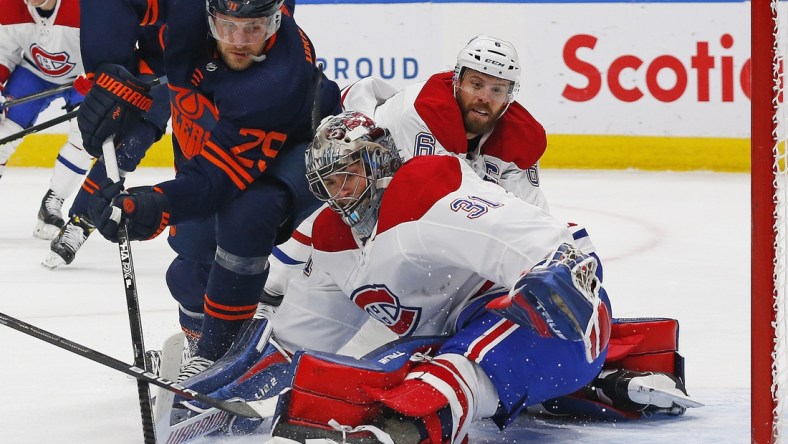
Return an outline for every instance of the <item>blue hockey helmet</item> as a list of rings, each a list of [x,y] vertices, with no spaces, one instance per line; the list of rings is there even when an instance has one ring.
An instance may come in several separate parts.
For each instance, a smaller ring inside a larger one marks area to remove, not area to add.
[[[234,34],[238,28],[243,30],[242,43],[250,43],[261,38],[267,40],[278,30],[281,24],[281,10],[284,0],[206,0],[206,6],[211,34],[215,39],[231,43],[237,43],[228,38],[228,34]],[[259,19],[259,23],[255,22],[233,23],[233,19]],[[216,15],[222,15],[221,19]]]
[[[228,16],[238,18],[250,18],[267,17],[272,15],[279,11],[285,0],[207,0],[207,8],[210,13],[217,13]]]

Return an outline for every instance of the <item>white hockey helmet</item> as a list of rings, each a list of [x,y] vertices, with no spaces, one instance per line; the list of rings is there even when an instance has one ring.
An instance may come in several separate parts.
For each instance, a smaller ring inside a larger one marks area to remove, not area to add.
[[[507,80],[511,82],[509,90],[508,103],[513,101],[519,90],[520,67],[519,58],[515,48],[510,42],[482,34],[471,39],[458,55],[453,77],[453,83],[456,88],[467,68],[502,79]]]
[[[370,237],[377,221],[377,215],[381,197],[391,178],[402,163],[401,158],[389,131],[379,126],[370,118],[359,112],[347,111],[337,115],[325,118],[318,127],[315,135],[306,152],[306,174],[311,192],[319,199],[328,203],[331,209],[339,214],[345,222],[363,238]],[[356,197],[340,197],[339,193],[351,173],[346,171],[348,167],[360,161],[363,168],[363,174],[366,180],[366,187]],[[340,179],[341,187],[327,187],[325,180],[333,175],[342,175]]]

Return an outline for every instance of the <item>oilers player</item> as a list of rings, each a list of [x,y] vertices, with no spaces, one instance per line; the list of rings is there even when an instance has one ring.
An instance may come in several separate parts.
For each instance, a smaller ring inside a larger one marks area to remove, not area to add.
[[[72,263],[81,247],[95,228],[88,215],[88,204],[91,195],[97,192],[107,177],[106,169],[102,158],[92,166],[69,209],[67,221],[50,243],[50,251],[42,262],[44,266],[51,269]],[[118,139],[116,155],[121,178],[125,178],[127,174],[134,171],[152,144],[161,139],[165,132],[170,115],[169,97],[166,86],[157,81],[157,85],[150,90],[153,102],[149,110],[142,113],[133,121],[128,121],[122,138]],[[131,66],[124,67],[142,80],[151,81],[164,76],[163,57],[163,29],[159,26],[149,26],[140,30],[139,39],[134,46],[134,57],[131,61]],[[93,81],[80,76],[79,83],[86,94]]]
[[[0,31],[0,103],[7,99],[24,97],[74,81],[83,70],[79,47],[79,0],[0,0]],[[44,239],[52,239],[65,224],[61,212],[64,199],[71,195],[78,186],[92,162],[92,157],[82,149],[82,142],[74,121],[66,143],[61,148],[57,157],[48,190],[42,200],[38,215],[38,219],[33,236]],[[4,110],[0,104],[0,138],[7,137],[33,125],[41,112],[45,110],[54,99],[63,98],[67,108],[73,108],[83,100],[83,94],[72,89],[54,95],[14,106]],[[0,145],[0,177],[6,168],[6,164],[23,139]]]
[[[339,109],[339,89],[314,67],[315,53],[311,41],[293,20],[292,9],[279,0],[208,0],[203,8],[195,8],[193,3],[164,0],[127,0],[123,1],[83,0],[82,46],[86,67],[112,88],[105,87],[97,80],[79,111],[79,123],[86,149],[98,154],[105,139],[124,132],[124,119],[147,107],[147,86],[119,66],[137,34],[139,23],[166,23],[165,68],[172,107],[173,144],[176,148],[177,178],[152,187],[136,188],[118,197],[121,187],[115,184],[97,195],[90,213],[99,231],[110,240],[117,240],[117,223],[110,220],[110,205],[121,207],[132,240],[152,239],[168,225],[175,225],[169,240],[178,255],[167,272],[167,283],[180,308],[180,324],[195,345],[194,354],[182,369],[180,380],[202,371],[226,352],[242,323],[253,316],[268,272],[267,259],[276,240],[288,238],[294,226],[320,204],[309,192],[304,175],[303,152],[312,135],[311,120],[314,103],[320,102],[319,116],[331,114]],[[121,89],[129,94],[114,94]]]

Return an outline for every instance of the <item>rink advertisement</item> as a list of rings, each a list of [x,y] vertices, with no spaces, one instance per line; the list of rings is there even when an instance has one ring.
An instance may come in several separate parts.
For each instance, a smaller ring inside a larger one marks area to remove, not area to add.
[[[549,166],[744,170],[748,168],[750,39],[749,30],[749,2],[646,3],[532,3],[428,3],[364,4],[300,4],[296,15],[305,31],[312,37],[329,76],[343,86],[369,74],[385,78],[400,87],[425,79],[432,73],[453,68],[456,54],[473,35],[486,32],[514,42],[523,68],[522,84],[518,98],[546,128],[551,143],[542,165]],[[353,29],[350,33],[335,32],[339,29]]]
[[[501,2],[372,3],[361,0],[308,0],[298,2],[295,17],[313,42],[327,75],[343,87],[366,76],[378,76],[400,87],[424,80],[435,72],[452,69],[459,49],[475,34],[486,33],[512,41],[518,50],[523,72],[518,98],[547,129],[550,144],[542,166],[612,168],[748,170],[750,40],[749,27],[749,2],[677,2],[633,3],[561,2],[529,3],[514,1]]]

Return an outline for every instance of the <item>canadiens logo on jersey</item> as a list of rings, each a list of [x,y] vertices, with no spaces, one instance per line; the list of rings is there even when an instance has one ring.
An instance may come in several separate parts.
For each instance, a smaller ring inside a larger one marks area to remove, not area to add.
[[[369,285],[358,289],[351,295],[351,300],[371,316],[385,325],[396,334],[402,336],[406,336],[412,333],[418,324],[421,314],[421,308],[415,307],[406,307],[401,304],[399,298],[395,295],[384,285]]]
[[[69,52],[50,53],[45,50],[35,43],[30,48],[30,53],[37,68],[43,73],[52,77],[60,77],[66,75],[71,72],[76,65],[76,63],[68,61],[70,60]]]

